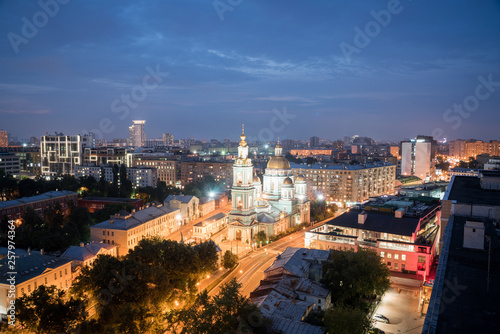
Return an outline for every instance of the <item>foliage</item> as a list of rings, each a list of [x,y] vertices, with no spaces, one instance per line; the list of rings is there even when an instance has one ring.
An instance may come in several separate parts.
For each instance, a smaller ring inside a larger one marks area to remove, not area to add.
[[[59,290],[54,286],[46,286],[42,285],[31,294],[21,297],[16,300],[16,313],[18,321],[29,330],[36,333],[63,333],[74,327],[76,323],[83,321],[87,316],[85,304],[81,298],[71,298],[65,301],[65,291]]]
[[[0,201],[6,200],[10,200],[15,199],[19,197],[19,193],[17,185],[17,181],[15,180],[11,174],[6,174],[4,170],[0,168]]]
[[[233,268],[238,262],[238,255],[233,253],[229,250],[226,250],[223,257],[222,264],[224,268],[229,269]]]
[[[265,244],[267,240],[267,236],[265,232],[266,231],[259,231],[255,236],[257,243],[260,243]]]
[[[212,176],[208,175],[204,177],[202,181],[200,181],[191,183],[185,186],[184,191],[185,194],[195,196],[199,198],[208,196],[209,192],[221,193],[225,191],[224,187],[223,182],[217,182]]]
[[[339,304],[327,309],[324,316],[324,323],[326,327],[326,334],[365,334],[371,329],[372,325],[370,320],[362,309],[341,305]]]
[[[286,153],[285,158],[290,162],[299,164],[303,163],[302,159],[296,157],[289,153]]]
[[[190,334],[201,334],[209,333],[213,334],[234,333],[268,333],[267,327],[269,327],[268,322],[262,315],[256,305],[251,304],[249,300],[240,294],[239,290],[241,286],[234,277],[231,281],[222,286],[219,294],[213,297],[209,297],[206,291],[202,292],[191,307],[187,307],[182,310],[170,312],[167,316],[170,324],[168,330],[173,333]]]
[[[111,217],[110,216],[115,214],[122,210],[124,210],[128,212],[131,212],[134,208],[135,207],[131,204],[127,203],[109,203],[104,206],[104,208],[100,210],[96,210],[95,212],[91,214],[92,219],[94,223],[99,223],[107,220]]]
[[[317,221],[321,221],[325,219],[327,219],[334,216],[336,211],[338,210],[338,206],[334,203],[326,204],[327,203],[323,200],[316,200],[311,202],[311,219]]]
[[[273,235],[269,236],[269,241],[272,242],[282,238],[288,235],[296,232],[302,229],[308,225],[310,223],[306,222],[303,222],[303,223],[287,229],[285,232],[281,232],[275,235]]]
[[[135,196],[141,199],[145,202],[157,201],[161,203],[170,195],[177,195],[181,193],[181,190],[178,188],[170,186],[166,186],[165,182],[159,181],[156,188],[150,187],[144,187],[136,189]]]
[[[23,223],[16,229],[16,247],[23,248],[43,248],[47,251],[52,251],[61,250],[72,245],[77,245],[90,239],[90,224],[93,223],[87,208],[76,206],[73,202],[68,202],[68,214],[64,215],[61,205],[58,203],[45,211],[42,216],[38,215],[32,208],[27,208],[22,218]],[[7,239],[3,238],[0,244],[5,244]]]
[[[99,256],[91,268],[85,267],[73,285],[72,292],[77,296],[88,294],[98,302],[97,312],[98,318],[96,322],[86,322],[81,324],[82,333],[103,332],[108,331],[126,333],[164,332],[163,314],[165,310],[176,306],[178,302],[191,302],[196,290],[196,284],[202,276],[216,268],[217,261],[216,246],[212,241],[206,242],[194,247],[174,241],[157,238],[142,239],[138,245],[129,254],[122,258],[117,258],[109,256]]]
[[[478,169],[480,166],[479,162],[473,157],[469,157],[468,161],[459,161],[458,165],[457,166],[461,168],[467,168],[474,169]]]
[[[324,327],[324,319],[325,311],[321,310],[314,310],[310,312],[304,320],[304,322],[308,323],[312,325]]]
[[[375,251],[361,248],[357,252],[351,251],[331,251],[331,259],[323,263],[323,277],[322,281],[330,290],[332,294],[332,299],[339,303],[354,307],[367,307],[362,298],[371,298],[375,294],[381,295],[390,287],[390,272],[387,266],[382,262],[380,257]]]

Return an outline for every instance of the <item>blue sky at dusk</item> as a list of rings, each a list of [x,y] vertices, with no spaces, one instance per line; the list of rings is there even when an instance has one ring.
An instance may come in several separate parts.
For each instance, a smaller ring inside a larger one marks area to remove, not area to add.
[[[272,137],[306,139],[313,135],[334,139],[356,134],[380,140],[395,140],[438,133],[449,138],[500,139],[500,1],[423,0],[373,1],[192,0],[166,1],[65,1],[56,8],[53,1],[0,1],[0,127],[21,138],[58,131],[73,134],[102,127],[107,139],[128,137],[128,127],[134,119],[145,119],[147,138],[159,138],[163,132],[171,132],[178,138],[229,138],[237,140],[243,122],[249,138],[272,128]],[[453,104],[464,104],[464,108],[453,110]],[[289,118],[279,119],[285,110]],[[39,3],[47,3],[45,11]],[[129,95],[128,103],[122,98]]]

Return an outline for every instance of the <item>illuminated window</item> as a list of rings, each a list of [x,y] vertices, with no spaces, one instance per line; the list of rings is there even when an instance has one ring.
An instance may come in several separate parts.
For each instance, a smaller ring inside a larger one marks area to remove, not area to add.
[[[387,258],[390,258],[388,259],[392,258],[392,254],[390,253],[388,253],[387,256]]]
[[[402,260],[405,261],[406,259],[406,255],[404,254],[402,254]]]
[[[399,254],[395,254],[394,257],[397,261],[399,258]]]
[[[380,255],[383,259],[385,255],[385,252],[380,252]]]

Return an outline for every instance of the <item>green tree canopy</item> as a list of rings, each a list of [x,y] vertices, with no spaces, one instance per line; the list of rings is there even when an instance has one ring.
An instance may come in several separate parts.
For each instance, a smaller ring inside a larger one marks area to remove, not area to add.
[[[332,293],[332,300],[351,306],[363,306],[362,299],[377,294],[382,294],[390,287],[390,272],[387,266],[382,262],[380,257],[375,251],[361,248],[357,252],[351,251],[331,251],[331,259],[323,263],[323,278],[322,282],[329,288]]]
[[[327,334],[366,334],[372,327],[371,322],[364,311],[360,309],[342,305],[335,305],[325,311],[324,322]]]
[[[238,255],[237,255],[233,253],[229,250],[225,250],[227,251],[225,252],[222,260],[222,264],[224,268],[229,269],[233,268],[238,262]]]

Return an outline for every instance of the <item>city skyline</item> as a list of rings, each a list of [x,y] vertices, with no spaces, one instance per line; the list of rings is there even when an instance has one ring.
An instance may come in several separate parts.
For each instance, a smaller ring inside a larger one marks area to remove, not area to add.
[[[115,4],[92,2],[83,3],[47,1],[23,3],[11,2],[0,4],[0,29],[2,33],[0,93],[0,127],[21,138],[59,132],[74,134],[98,130],[108,139],[128,137],[128,128],[134,119],[145,119],[147,138],[160,138],[163,132],[171,132],[177,138],[233,138],[239,135],[240,124],[245,123],[249,140],[275,141],[278,137],[303,140],[316,136],[333,140],[356,134],[373,138],[378,141],[412,138],[418,135],[431,135],[438,139],[474,138],[486,140],[498,139],[500,91],[499,2],[465,3],[390,0],[355,4],[325,1],[312,3],[267,3],[262,1],[212,2],[187,1],[181,4],[156,2]]]

